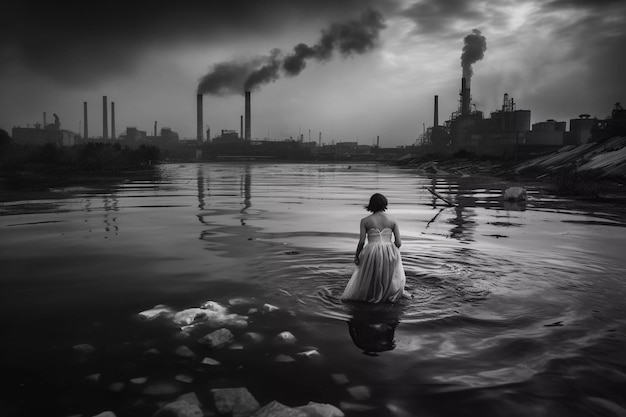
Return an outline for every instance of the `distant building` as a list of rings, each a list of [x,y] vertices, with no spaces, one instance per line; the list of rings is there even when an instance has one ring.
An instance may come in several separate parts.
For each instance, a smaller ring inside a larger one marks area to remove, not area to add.
[[[570,130],[569,134],[565,138],[565,145],[575,145],[582,144],[586,143],[591,140],[592,132],[593,128],[597,122],[597,118],[590,118],[590,115],[586,114],[581,114],[578,119],[570,119]]]
[[[52,124],[47,124],[44,129],[41,124],[37,123],[32,127],[13,127],[12,132],[12,137],[15,143],[27,145],[34,145],[36,146],[51,143],[60,146],[73,146],[76,142],[77,134],[69,131],[60,129],[60,122],[58,117],[55,113],[55,122]]]
[[[525,138],[525,145],[549,145],[556,146],[563,145],[566,131],[566,122],[560,122],[553,119],[550,119],[546,121],[533,124],[531,131],[526,133]]]

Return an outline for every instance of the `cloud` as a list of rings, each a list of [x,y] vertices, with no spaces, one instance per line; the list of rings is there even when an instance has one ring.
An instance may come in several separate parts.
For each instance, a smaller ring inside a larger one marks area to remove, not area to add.
[[[275,0],[261,1],[239,0],[218,1],[190,0],[184,2],[156,1],[146,3],[138,0],[85,2],[22,0],[3,5],[3,24],[0,28],[0,58],[42,74],[68,86],[87,84],[133,71],[147,48],[170,48],[183,42],[207,45],[216,44],[223,40],[247,36],[257,37],[272,34],[280,34],[285,28],[303,26],[312,22],[324,22],[352,17],[374,4],[381,10],[395,10],[395,0],[299,0]]]

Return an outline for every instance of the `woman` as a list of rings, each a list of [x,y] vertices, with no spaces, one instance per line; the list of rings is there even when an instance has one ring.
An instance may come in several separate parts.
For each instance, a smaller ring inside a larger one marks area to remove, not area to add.
[[[387,199],[381,194],[377,193],[371,196],[369,203],[365,208],[373,213],[360,221],[360,237],[357,247],[354,261],[356,268],[341,297],[342,300],[366,301],[371,303],[394,302],[404,295],[404,288],[406,280],[399,249],[401,245],[401,239],[398,224],[384,213],[388,204]],[[364,247],[366,235],[369,243]]]

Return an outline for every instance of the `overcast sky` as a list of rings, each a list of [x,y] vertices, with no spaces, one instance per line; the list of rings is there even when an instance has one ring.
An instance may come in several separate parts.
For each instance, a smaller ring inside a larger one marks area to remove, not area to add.
[[[321,131],[323,142],[356,141],[370,145],[378,135],[382,146],[411,145],[433,121],[433,95],[439,95],[439,121],[446,120],[457,107],[462,73],[461,60],[465,37],[478,29],[486,44],[483,58],[473,63],[472,102],[486,114],[501,107],[504,93],[514,98],[518,108],[531,110],[533,123],[551,118],[566,121],[584,113],[606,118],[616,102],[626,103],[626,0],[256,0],[139,2],[135,0],[99,2],[38,2],[23,0],[3,5],[3,21],[0,31],[0,127],[10,132],[12,127],[42,122],[42,113],[58,114],[63,128],[77,132],[83,121],[83,101],[89,102],[89,136],[102,136],[102,95],[115,102],[117,134],[132,126],[151,133],[156,120],[159,128],[170,127],[183,138],[196,137],[196,93],[204,76],[217,83],[230,75],[230,82],[239,82],[263,66],[273,71],[266,80],[252,89],[252,137],[282,139],[303,134],[316,142]],[[243,93],[227,88],[204,89],[204,122],[211,127],[212,135],[223,129],[239,129],[244,107]],[[298,71],[289,72],[284,64],[301,42]]]

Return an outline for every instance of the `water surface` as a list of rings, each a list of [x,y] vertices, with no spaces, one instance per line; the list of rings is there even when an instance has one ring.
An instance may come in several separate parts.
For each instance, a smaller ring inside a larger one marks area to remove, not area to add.
[[[168,381],[181,374],[188,375],[181,392],[194,392],[210,410],[209,388],[246,385],[262,405],[274,399],[295,407],[311,400],[339,405],[347,415],[372,416],[505,416],[605,416],[626,414],[626,320],[624,271],[625,218],[600,206],[588,207],[529,188],[529,201],[524,205],[505,203],[499,198],[505,182],[488,178],[419,176],[411,170],[372,164],[318,164],[192,163],[162,165],[158,176],[95,187],[62,187],[14,197],[5,189],[0,207],[0,240],[2,328],[2,390],[8,396],[0,406],[5,415],[27,415],[35,411],[61,416],[114,410],[120,415],[150,415],[157,409],[156,400],[146,398],[127,381],[139,377]],[[389,213],[399,221],[403,240],[402,253],[409,291],[415,296],[394,306],[367,307],[343,303],[338,299],[351,274],[360,218],[368,213],[362,208],[374,191],[389,197]],[[282,331],[290,331],[298,338],[297,346],[282,349],[270,343],[209,352],[195,342],[196,334],[182,341],[179,328],[166,319],[139,321],[136,314],[161,303],[177,311],[213,300],[225,305],[234,298],[249,297],[256,308],[266,303],[279,307],[277,313],[250,316],[250,329],[234,331],[236,338],[253,329],[270,338]],[[183,343],[199,355],[218,357],[224,365],[208,372],[195,361],[184,361],[170,353]],[[297,353],[309,348],[321,353],[316,359],[277,364],[272,358],[281,353],[298,358]],[[448,208],[425,189],[431,186],[458,205]],[[88,357],[77,355],[72,346],[89,343],[96,350]],[[85,376],[100,374],[97,385],[85,383]],[[120,391],[109,389],[117,381],[125,385]],[[150,350],[160,352],[157,359],[145,357]]]

